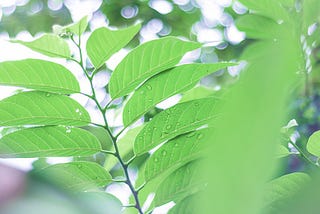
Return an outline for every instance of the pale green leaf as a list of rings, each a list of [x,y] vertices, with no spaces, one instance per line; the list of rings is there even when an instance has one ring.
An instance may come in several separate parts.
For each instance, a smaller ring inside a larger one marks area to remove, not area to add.
[[[307,148],[308,152],[318,157],[320,157],[320,131],[317,131],[315,132],[309,137],[306,148]]]
[[[82,129],[76,128],[56,126],[49,126],[47,127],[42,127],[23,129],[6,135],[0,139],[0,157],[26,158],[41,157],[56,157],[79,156],[87,156],[95,154],[101,150],[101,146],[97,138],[89,132]]]
[[[23,92],[4,99],[0,101],[0,126],[8,126],[31,125],[56,125],[79,126],[87,125],[90,121],[90,117],[87,111],[79,104],[74,100],[66,96],[60,95],[41,92],[31,91],[33,92]]]
[[[196,162],[191,162],[184,166],[180,168],[171,174],[161,183],[157,189],[154,201],[156,206],[162,205],[171,201],[177,202],[183,199],[188,196],[196,193],[205,188],[207,184],[207,182],[205,178],[200,172],[202,168],[201,167],[202,162],[198,161],[194,161]]]
[[[133,147],[134,141],[136,137],[141,130],[144,126],[145,125],[142,125],[131,129],[121,137],[119,139],[117,142],[117,143],[121,158],[126,161],[128,160],[128,157],[127,156],[133,151]],[[105,163],[104,168],[109,171],[110,170],[118,163],[118,159],[110,155]]]
[[[9,61],[0,63],[0,85],[15,86],[44,91],[67,94],[76,93],[80,91],[79,83],[74,76],[69,70],[62,66],[58,64],[51,62],[42,60],[34,59],[28,59],[24,60],[14,61]]]
[[[193,88],[188,91],[184,93],[183,93],[182,97],[179,102],[184,102],[196,99],[205,98],[211,96],[213,96],[216,91],[213,89],[203,86],[199,86],[194,88]]]
[[[178,104],[157,114],[141,131],[136,138],[134,146],[134,150],[135,154],[139,155],[147,152],[161,143],[165,141],[173,138],[177,136],[194,130],[204,125],[208,124],[209,121],[217,117],[216,108],[216,103],[215,99],[211,98],[205,98],[191,101]]]
[[[81,192],[77,194],[77,197],[84,206],[85,207],[89,209],[91,213],[98,214],[121,214],[122,206],[121,202],[114,196],[108,193],[104,192],[96,192],[92,191],[94,192]]]
[[[278,158],[282,158],[290,155],[291,154],[287,147],[283,146],[284,145],[280,145],[277,147],[276,156]]]
[[[168,214],[193,214],[198,212],[198,211],[194,205],[194,202],[197,197],[199,197],[198,193],[187,197],[181,201],[176,204],[173,208],[169,210]]]
[[[199,81],[203,77],[221,69],[225,68],[229,66],[235,65],[235,63],[223,63],[209,64],[188,64],[182,65],[161,73],[153,77],[148,80],[140,87],[136,91],[128,101],[125,106],[123,112],[123,122],[125,126],[129,125],[147,112],[153,107],[157,104],[166,99],[174,95],[185,91],[195,86]]]
[[[117,98],[125,95],[131,92],[143,82],[156,74],[168,69],[171,68],[178,63],[185,54],[187,52],[201,47],[202,46],[198,43],[183,41],[179,39],[172,37],[166,37],[160,39],[154,40],[143,44],[139,46],[133,50],[121,61],[112,74],[110,79],[109,88],[110,94],[112,98]]]
[[[63,28],[67,31],[65,32],[70,32],[79,36],[84,33],[87,27],[88,23],[87,16],[85,16],[76,23],[66,26]]]
[[[249,38],[260,39],[273,39],[279,35],[278,31],[281,26],[279,25],[273,20],[263,16],[248,14],[237,18],[236,23],[237,28],[241,31],[245,32],[247,37]]]
[[[161,174],[167,171],[173,171],[191,161],[202,156],[205,149],[208,142],[209,142],[208,137],[212,133],[213,129],[204,129],[183,135],[182,135],[169,141],[166,143],[153,153],[151,157],[147,161],[145,168],[145,176],[146,182]]]
[[[87,53],[92,63],[96,69],[102,66],[105,62],[108,59],[115,53],[128,44],[141,28],[141,24],[139,24],[131,27],[119,30],[111,30],[104,27],[96,29],[90,36],[88,40],[86,45]]]
[[[92,190],[97,188],[106,186],[112,179],[110,174],[106,170],[96,163],[92,162],[86,162],[81,161],[77,162],[74,162],[58,164],[47,167],[36,172],[40,175],[62,187],[68,190],[75,191],[83,191]]]
[[[55,35],[48,34],[44,34],[44,35],[37,39],[29,42],[16,40],[12,40],[12,42],[21,44],[35,51],[50,57],[71,58],[71,53],[67,42],[63,39]]]
[[[305,185],[312,179],[307,174],[299,172],[295,172],[297,173],[293,173],[285,175],[275,179],[268,183],[265,189],[264,196],[264,206],[271,206],[273,202],[278,202],[293,196],[298,192],[303,189],[304,185]]]

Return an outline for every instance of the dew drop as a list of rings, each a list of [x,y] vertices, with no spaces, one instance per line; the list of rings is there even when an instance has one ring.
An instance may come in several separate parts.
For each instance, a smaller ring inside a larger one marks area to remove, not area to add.
[[[81,111],[78,109],[76,109],[76,113],[79,113]]]
[[[145,93],[145,91],[143,90],[141,91],[140,92],[141,95]]]
[[[148,90],[152,90],[152,87],[150,85],[146,85],[146,87]]]
[[[155,157],[154,162],[158,162],[159,160],[160,159],[156,158]]]
[[[174,146],[177,147],[180,145],[177,143],[175,143]]]
[[[166,128],[167,129],[171,129],[172,126],[171,125],[167,125]]]
[[[167,150],[166,152],[165,150],[161,152],[162,156],[166,156],[167,152]]]
[[[72,130],[71,129],[68,125],[66,128],[66,133],[71,133]]]
[[[152,102],[154,100],[152,99],[148,99],[148,102]]]
[[[198,104],[200,103],[196,102],[195,101],[194,106],[198,107],[200,105]]]
[[[79,164],[76,166],[80,169],[83,167],[81,166],[83,165]]]
[[[46,93],[46,97],[50,97],[52,95],[50,93]]]

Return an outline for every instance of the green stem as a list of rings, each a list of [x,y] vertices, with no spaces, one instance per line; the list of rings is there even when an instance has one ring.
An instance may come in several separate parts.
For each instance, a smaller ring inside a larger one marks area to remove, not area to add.
[[[130,179],[128,169],[128,164],[124,163],[124,162],[121,157],[118,146],[116,141],[117,141],[118,136],[122,133],[123,130],[116,136],[113,135],[108,125],[108,122],[105,114],[107,109],[102,107],[97,99],[92,79],[93,79],[93,75],[90,76],[85,68],[83,64],[82,56],[82,52],[80,44],[81,40],[79,36],[79,41],[80,42],[76,43],[72,35],[71,39],[76,46],[77,46],[80,56],[80,61],[74,60],[82,69],[87,78],[90,83],[92,94],[92,95],[88,97],[93,100],[95,103],[98,109],[102,115],[104,122],[103,128],[106,130],[111,137],[115,152],[113,153],[118,160],[123,169],[126,180],[124,181],[129,187],[133,195],[135,200],[135,204],[134,207],[138,210],[139,214],[143,214],[142,208],[138,197],[138,191],[136,191]]]
[[[299,148],[299,146],[294,143],[290,141],[288,142],[298,151],[302,158],[303,158],[312,165],[317,166],[315,167],[319,167],[316,163],[309,159],[307,155],[303,152],[301,148]]]

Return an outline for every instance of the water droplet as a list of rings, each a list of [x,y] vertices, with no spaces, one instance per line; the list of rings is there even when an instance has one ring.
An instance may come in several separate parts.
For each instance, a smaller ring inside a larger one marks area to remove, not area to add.
[[[171,125],[167,125],[166,128],[167,129],[171,129],[172,126]]]
[[[71,133],[72,130],[71,129],[68,125],[66,128],[66,133]]]
[[[148,90],[152,90],[152,87],[150,85],[146,85],[146,87]]]
[[[162,156],[166,156],[167,152],[167,151],[164,150],[161,152]]]
[[[160,159],[156,158],[155,157],[154,162],[158,162],[159,160]]]
[[[141,91],[140,92],[141,95],[145,93],[145,91],[143,90]]]
[[[76,166],[80,169],[83,167],[81,166],[83,165],[79,164]]]
[[[148,99],[148,102],[152,102],[154,100],[152,99]]]
[[[158,129],[155,127],[153,127],[153,131],[156,131]]]
[[[282,23],[283,25],[284,20],[278,20],[277,23],[281,25]]]
[[[81,111],[78,109],[76,109],[76,113],[79,113]]]
[[[195,101],[194,106],[198,107],[200,105],[198,104],[200,103],[196,102]]]
[[[199,135],[198,133],[197,139],[201,139],[203,136],[203,134],[201,132]]]
[[[180,145],[177,143],[175,143],[174,146],[177,147]]]
[[[46,93],[46,97],[50,97],[52,95],[50,93]]]

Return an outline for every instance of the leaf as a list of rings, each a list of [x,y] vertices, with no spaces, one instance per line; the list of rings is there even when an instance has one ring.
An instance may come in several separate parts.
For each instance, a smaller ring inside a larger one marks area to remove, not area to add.
[[[308,152],[318,157],[320,157],[320,131],[317,131],[315,132],[309,137],[306,148],[307,148]]]
[[[89,132],[78,128],[49,126],[45,127],[29,128],[14,132],[5,136],[0,139],[0,157],[26,158],[41,157],[56,157],[79,156],[87,156],[95,154],[101,150],[101,146],[97,138]]]
[[[124,161],[128,161],[128,160],[127,156],[133,151],[133,147],[134,141],[136,137],[141,130],[144,126],[145,125],[142,125],[131,129],[122,137],[117,141],[118,148],[120,153],[120,155]],[[104,168],[109,171],[110,170],[118,163],[118,159],[114,157],[110,156],[109,157],[105,163]]]
[[[298,192],[304,188],[304,184],[305,186],[311,179],[307,174],[299,172],[295,172],[295,173],[288,174],[275,179],[268,183],[268,184],[265,189],[264,200],[264,206],[268,206],[272,207],[272,203],[276,202],[280,202],[282,200],[287,199],[293,196]]]
[[[210,88],[200,85],[200,86],[193,88],[188,91],[184,93],[183,93],[182,97],[179,102],[184,102],[196,99],[205,98],[213,95],[216,91]]]
[[[217,117],[216,108],[216,101],[212,98],[204,98],[200,99],[191,101],[178,104],[166,110],[161,112],[154,117],[141,131],[136,138],[134,145],[134,150],[135,154],[140,155],[147,152],[161,143],[167,140],[169,140],[179,135],[195,130],[195,129],[207,124],[211,120]]]
[[[145,178],[147,182],[157,176],[162,174],[167,171],[173,171],[189,162],[198,158],[202,156],[208,142],[210,142],[207,137],[212,135],[210,135],[213,130],[209,129],[204,129],[183,135],[182,135],[169,141],[162,146],[154,152],[147,162],[145,168]]]
[[[111,175],[104,169],[96,163],[92,162],[84,162],[78,161],[80,162],[74,162],[58,164],[52,165],[41,170],[37,172],[39,175],[44,177],[54,183],[68,190],[73,191],[86,191],[106,186],[111,180]]]
[[[87,42],[87,46],[86,47],[88,55],[96,70],[103,65],[107,59],[108,59],[115,53],[128,44],[141,28],[141,23],[124,29],[118,30],[111,30],[104,27],[96,29],[90,36]]]
[[[0,126],[8,126],[31,125],[57,125],[78,126],[82,126],[87,125],[90,121],[90,117],[88,113],[82,106],[72,99],[66,96],[34,91],[30,92],[23,92],[4,99],[0,101]]]
[[[155,199],[154,199],[156,207],[171,201],[177,202],[183,199],[188,196],[196,193],[204,189],[207,184],[207,182],[200,172],[202,162],[196,161],[197,162],[192,162],[180,168],[174,172],[170,175],[161,183],[156,191]]]
[[[79,36],[82,35],[85,31],[87,27],[88,23],[87,16],[85,16],[76,23],[63,27],[66,31],[66,32],[70,32]]]
[[[249,14],[248,15],[240,16],[236,21],[236,25],[239,30],[245,32],[247,37],[249,38],[260,39],[273,39],[279,35],[278,31],[281,26],[279,25],[273,20],[269,18],[257,15]]]
[[[121,214],[122,206],[121,202],[114,196],[108,193],[104,192],[82,192],[77,194],[77,197],[80,201],[84,208],[89,209],[90,213],[99,214]]]
[[[109,88],[110,94],[113,99],[118,98],[127,94],[131,92],[143,82],[156,74],[168,69],[171,68],[178,63],[185,54],[187,52],[201,47],[200,43],[189,42],[183,41],[179,39],[172,37],[163,38],[144,43],[131,51],[119,64],[114,71],[111,76],[109,84]]]
[[[290,155],[291,154],[289,150],[285,146],[281,145],[280,144],[277,148],[276,157],[278,158],[282,158]]]
[[[181,201],[176,204],[173,208],[169,210],[168,214],[190,214],[197,213],[198,210],[196,208],[193,204],[196,198],[199,197],[198,194],[194,194],[187,197]]]
[[[34,59],[24,59],[26,60],[13,61],[9,61],[0,63],[0,85],[16,86],[25,88],[58,93],[68,94],[75,93],[79,93],[80,91],[79,83],[74,76],[69,70],[62,66],[58,64],[51,62],[42,60]]]
[[[71,53],[67,42],[61,38],[55,35],[49,34],[44,34],[44,35],[37,39],[30,42],[15,40],[10,41],[12,42],[21,44],[35,51],[50,57],[54,57],[67,58],[67,59],[71,58]]]
[[[161,73],[153,77],[148,80],[140,87],[136,91],[128,101],[124,107],[123,116],[123,121],[125,126],[129,125],[147,112],[153,107],[157,104],[166,99],[174,95],[185,91],[193,87],[198,83],[200,79],[214,72],[227,67],[227,66],[236,65],[233,63],[218,63],[214,64],[190,64],[182,65]]]

